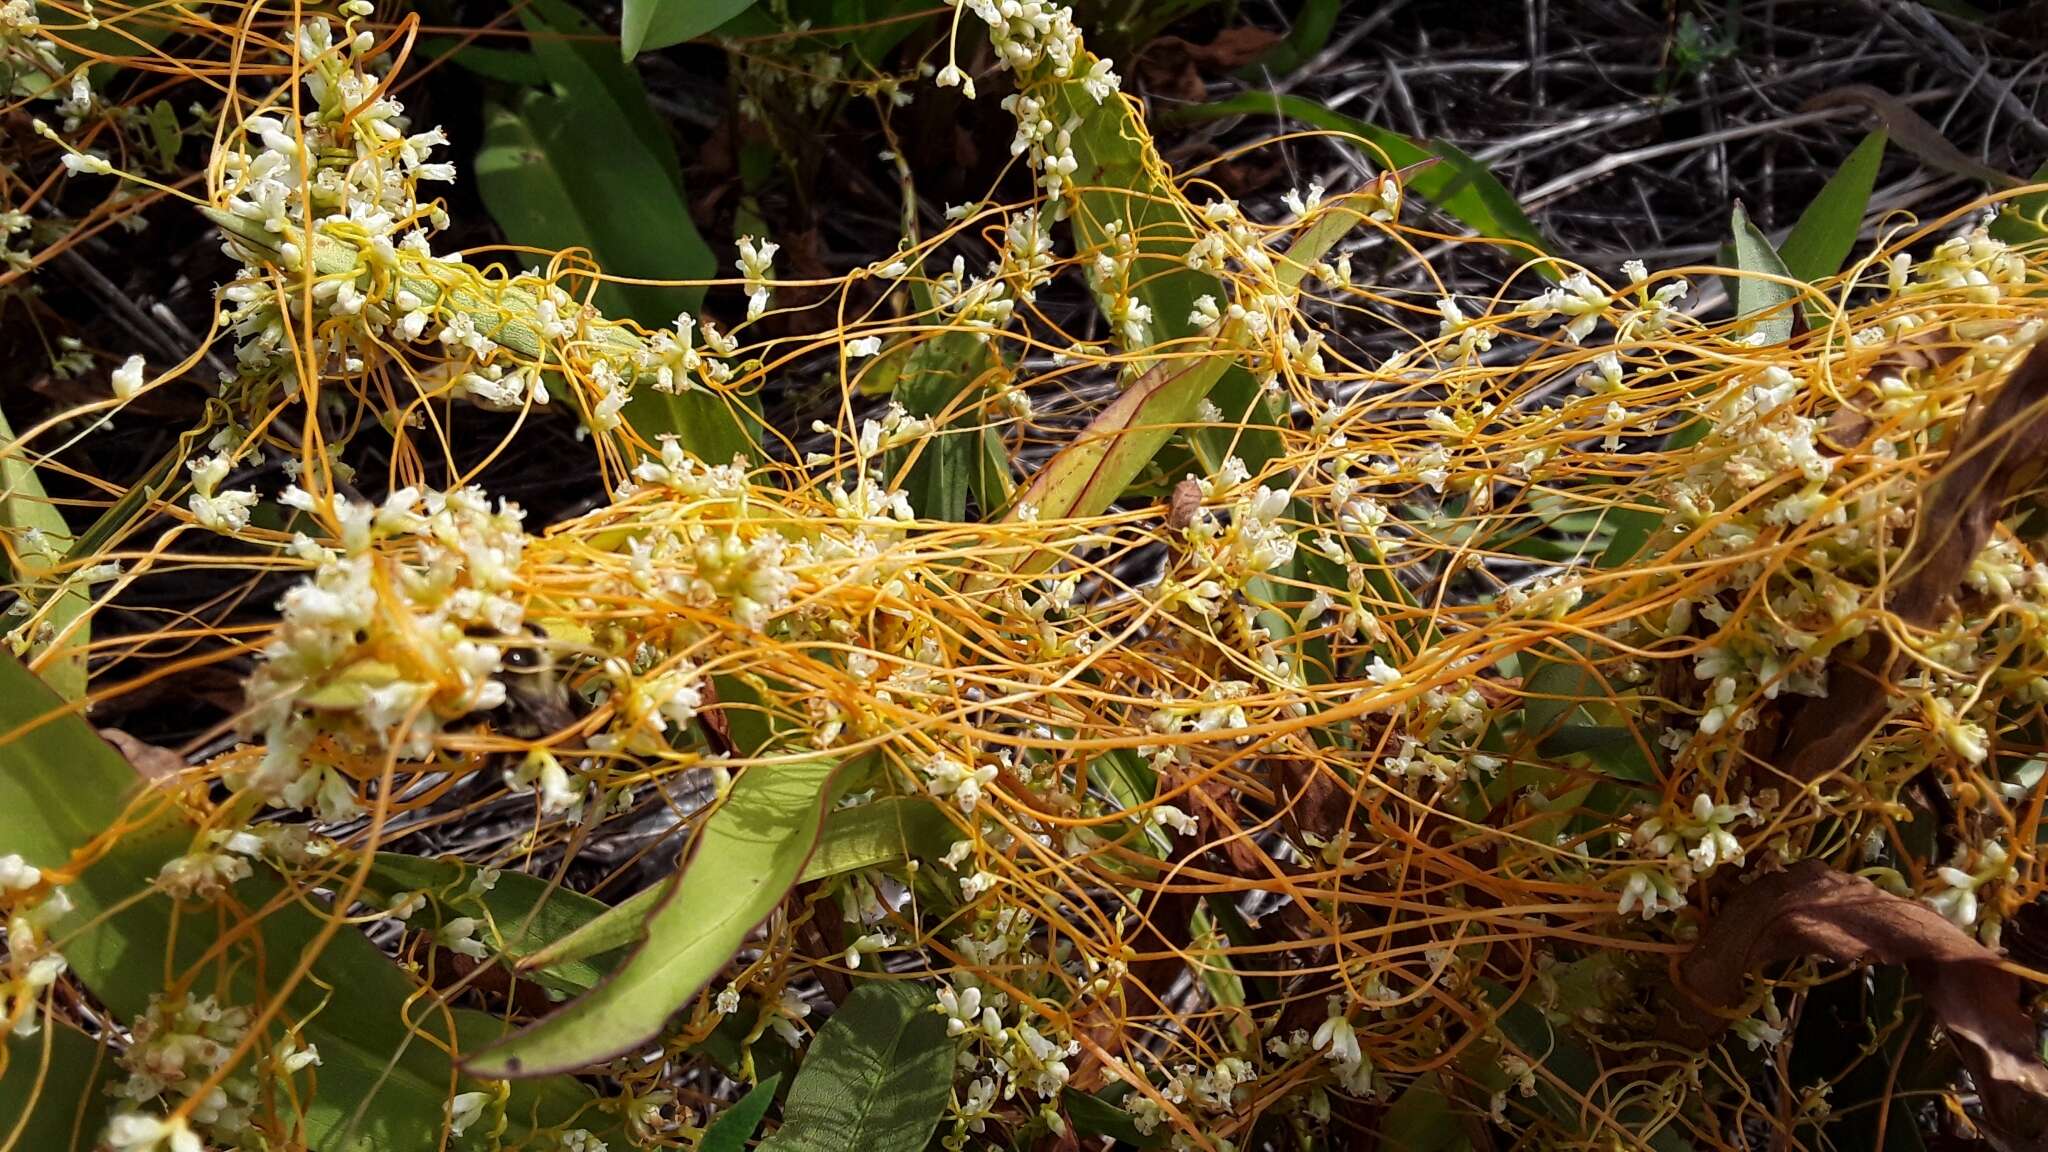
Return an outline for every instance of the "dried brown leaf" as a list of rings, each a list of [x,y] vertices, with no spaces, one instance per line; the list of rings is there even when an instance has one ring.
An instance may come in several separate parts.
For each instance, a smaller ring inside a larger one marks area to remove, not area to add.
[[[188,766],[185,759],[173,750],[149,744],[117,728],[99,728],[98,734],[117,749],[143,779],[152,783],[173,779]]]
[[[2021,1005],[2022,979],[1993,953],[1926,905],[1887,893],[1861,877],[1833,870],[1820,860],[1804,860],[1785,870],[1756,878],[1729,898],[1695,948],[1680,964],[1685,984],[1707,1007],[1726,1010],[1741,1003],[1748,975],[1777,962],[1812,957],[1848,964],[1902,964],[1954,1046],[1983,1101],[1983,1128],[2000,1149],[2048,1148],[2048,1069],[2036,1056],[2034,1024]],[[1708,1022],[1711,1031],[1728,1022],[1718,1014]]]
[[[1197,44],[1177,36],[1162,36],[1147,44],[1138,55],[1136,66],[1146,90],[1154,95],[1167,96],[1195,104],[1207,98],[1207,87],[1202,77],[1230,72],[1258,60],[1282,38],[1277,33],[1257,27],[1243,26],[1220,31],[1209,44]]]
[[[1188,477],[1179,482],[1172,491],[1165,520],[1167,527],[1176,531],[1183,530],[1192,525],[1199,514],[1203,495],[1200,481]]]
[[[2007,496],[2048,457],[2048,355],[2033,349],[1986,404],[1963,426],[1942,472],[1920,501],[1915,535],[1903,559],[1886,608],[1905,626],[1923,629],[1937,625],[1944,603],[1958,590],[1964,571],[1989,540]],[[1875,631],[1862,658],[1831,670],[1826,699],[1805,702],[1794,715],[1779,746],[1778,765],[1792,780],[1807,783],[1845,764],[1876,728],[1884,715],[1897,648],[1889,632]]]

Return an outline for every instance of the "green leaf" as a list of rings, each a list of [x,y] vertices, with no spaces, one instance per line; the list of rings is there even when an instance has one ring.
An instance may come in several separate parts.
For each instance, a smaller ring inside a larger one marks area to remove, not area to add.
[[[1000,464],[1001,481],[983,475],[986,436],[982,434],[986,413],[981,401],[990,393],[988,378],[1004,368],[992,342],[965,331],[942,333],[917,345],[910,353],[893,393],[911,415],[935,420],[934,432],[923,441],[903,489],[920,518],[958,522],[966,519],[968,495],[972,492],[984,514],[1002,506],[1008,494],[1003,488],[1009,473],[1007,457]],[[894,451],[888,470],[893,474],[909,449]]]
[[[821,1029],[790,1090],[779,1131],[759,1145],[764,1152],[921,1152],[940,1120],[950,1095],[954,1049],[930,990],[915,984],[874,982],[859,986]]]
[[[59,868],[118,821],[123,833],[65,888],[74,908],[51,928],[74,974],[117,1018],[132,1022],[171,978],[190,978],[184,986],[212,989],[225,1003],[256,1007],[283,1000],[264,1052],[291,1027],[322,1054],[317,1073],[303,1072],[291,1087],[303,1116],[305,1144],[329,1152],[367,1152],[436,1147],[446,1127],[450,1094],[476,1087],[457,1079],[447,1054],[495,1037],[500,1028],[492,1018],[466,1010],[445,1011],[361,933],[323,913],[311,887],[345,888],[346,877],[323,876],[298,889],[263,864],[231,888],[218,907],[172,900],[153,887],[162,866],[193,848],[201,833],[168,792],[146,788],[124,759],[13,658],[0,653],[0,843],[40,868]],[[514,1134],[559,1125],[576,1116],[596,1128],[589,1091],[566,1077],[517,1086],[505,1107]],[[488,1133],[474,1129],[446,1146],[466,1150],[487,1147]],[[305,979],[279,986],[301,956],[311,958]]]
[[[522,23],[531,35],[532,50],[547,83],[566,99],[599,107],[618,121],[665,170],[679,195],[686,193],[679,158],[665,122],[652,108],[637,70],[620,60],[604,42],[604,33],[569,0],[530,0],[521,10]]]
[[[583,58],[558,46],[537,54],[561,96],[530,92],[513,107],[487,106],[484,146],[476,160],[478,187],[487,207],[512,242],[544,249],[587,248],[607,274],[650,279],[704,279],[716,273],[716,259],[696,229],[676,175],[673,145],[637,126],[648,105],[634,78],[624,78],[635,86],[620,90],[621,80],[586,67]],[[687,285],[671,287],[606,283],[598,288],[593,301],[612,319],[629,317],[651,327],[665,326],[681,311],[697,309],[704,289]]]
[[[1072,1088],[1062,1089],[1061,1105],[1076,1131],[1085,1135],[1109,1137],[1122,1143],[1143,1149],[1164,1147],[1169,1134],[1163,1130],[1156,1130],[1150,1134],[1139,1132],[1133,1117],[1113,1100],[1104,1097],[1113,1094],[1119,1099],[1128,1094],[1129,1085],[1116,1084],[1099,1095],[1091,1095]]]
[[[1192,437],[1218,451],[1232,451],[1256,472],[1284,449],[1273,426],[1279,419],[1262,390],[1214,335],[1205,334],[1191,318],[1195,300],[1206,295],[1225,302],[1229,295],[1215,276],[1188,266],[1186,258],[1199,233],[1182,214],[1176,190],[1160,177],[1164,170],[1143,120],[1120,100],[1097,103],[1078,81],[1067,81],[1054,90],[1057,115],[1079,122],[1070,142],[1077,167],[1071,178],[1082,207],[1071,216],[1077,248],[1083,252],[1106,250],[1116,243],[1107,226],[1118,221],[1138,245],[1121,284],[1096,284],[1096,298],[1104,310],[1121,290],[1146,306],[1152,315],[1148,342],[1141,347],[1112,334],[1124,351],[1153,357],[1125,393],[1151,391],[1140,410],[1123,416],[1155,427],[1115,447],[1113,455],[1126,458],[1097,478],[1113,501],[1175,431],[1175,426],[1192,423],[1200,400],[1213,399],[1228,421],[1244,427],[1198,432]],[[1050,517],[1061,500],[1045,501],[1046,494],[1028,492],[1020,499]],[[1110,443],[1082,446],[1082,456],[1098,448],[1110,452]],[[1171,376],[1165,387],[1151,387]]]
[[[774,1074],[763,1080],[730,1108],[719,1114],[708,1127],[696,1152],[743,1152],[773,1102],[781,1080],[781,1074]]]
[[[693,39],[717,28],[736,15],[752,6],[755,0],[625,0],[621,22],[621,46],[623,59],[630,61],[643,50],[662,48]]]
[[[175,107],[167,100],[158,100],[149,108],[147,120],[152,146],[159,164],[166,171],[175,170],[181,139],[178,117]]]
[[[369,887],[385,900],[408,892],[421,891],[445,918],[468,916],[485,922],[477,935],[507,962],[519,962],[611,910],[608,904],[520,871],[502,871],[489,889],[475,892],[479,868],[455,859],[437,859],[392,852],[376,853],[369,876]],[[525,974],[549,989],[567,993],[585,992],[601,981],[624,956],[616,950],[539,967]]]
[[[1444,1094],[1440,1074],[1432,1072],[1419,1077],[1397,1097],[1387,1111],[1380,1134],[1380,1147],[1387,1152],[1469,1152],[1471,1145],[1461,1129],[1449,1098]]]
[[[1804,210],[1780,250],[1785,268],[1795,277],[1812,284],[1838,273],[1855,245],[1884,153],[1888,136],[1881,127],[1868,134]]]
[[[1593,1052],[1567,1029],[1553,1025],[1542,1010],[1526,999],[1513,1003],[1496,1018],[1499,1032],[1538,1073],[1535,1096],[1538,1103],[1569,1130],[1577,1130],[1589,1105],[1614,1118],[1617,1128],[1639,1134],[1658,1118],[1646,1105],[1636,1102],[1622,1103],[1614,1098],[1612,1084],[1603,1077]],[[1669,1117],[1647,1137],[1636,1136],[1640,1146],[1656,1152],[1689,1152],[1692,1146],[1683,1136],[1679,1121]],[[1489,998],[1499,1000],[1505,992],[1489,987]]]
[[[1732,212],[1733,245],[1738,269],[1742,274],[1735,281],[1733,300],[1739,317],[1758,317],[1754,327],[1766,334],[1770,343],[1781,343],[1790,339],[1794,329],[1795,313],[1791,306],[1799,297],[1798,289],[1782,281],[1795,279],[1772,244],[1754,224],[1738,200]]]
[[[1285,75],[1303,66],[1326,46],[1334,30],[1343,0],[1303,0],[1287,37],[1275,45],[1253,66],[1239,71],[1242,78],[1256,81],[1268,74]]]
[[[671,191],[658,166],[620,129],[593,134],[578,125],[589,117],[564,111],[574,103],[535,94],[517,111],[494,105],[486,107],[485,145],[475,162],[479,189],[494,218],[513,241],[543,249],[587,248],[608,272],[655,277],[704,276],[710,273],[709,252],[692,226],[681,198]],[[727,463],[736,455],[758,459],[758,450],[744,420],[722,397],[702,390],[666,394],[651,388],[636,388],[624,414],[644,437],[674,433],[686,448],[708,463]],[[630,316],[657,327],[696,305],[701,291],[607,284],[597,289],[596,302],[608,315]],[[588,184],[610,184],[611,191],[597,194]]]
[[[955,826],[928,796],[885,797],[855,807],[835,809],[827,817],[815,851],[799,876],[803,882],[817,881],[864,869],[887,866],[915,859],[933,859],[944,855],[952,841],[959,838]]]
[[[0,411],[0,535],[7,537],[6,551],[0,551],[0,574],[18,584],[26,601],[37,609],[64,646],[57,654],[41,656],[42,677],[68,700],[83,698],[87,685],[87,665],[83,647],[89,635],[89,624],[79,619],[91,608],[91,597],[84,586],[56,571],[74,541],[61,511],[50,501],[33,466],[23,459],[4,413]]]
[[[203,442],[211,432],[211,425],[204,423],[187,432],[82,533],[74,540],[65,557],[68,564],[86,564],[132,527],[131,523],[148,504],[163,494],[182,474],[180,467],[194,445]]]
[[[495,48],[449,36],[423,38],[418,45],[420,53],[429,59],[445,59],[479,76],[526,87],[538,87],[548,83],[548,75],[540,60],[534,53]]]
[[[1404,135],[1334,111],[1305,97],[1264,92],[1248,92],[1226,100],[1177,110],[1172,120],[1206,120],[1240,116],[1282,116],[1324,130],[1357,137],[1379,148],[1392,168],[1407,168],[1434,157],[1442,163],[1417,172],[1405,182],[1407,191],[1429,201],[1482,236],[1520,244],[1539,254],[1552,254],[1555,249],[1502,183],[1482,164],[1446,141],[1419,144]],[[1542,262],[1536,269],[1548,278],[1557,279],[1563,274],[1550,262]]]
[[[1106,752],[1089,763],[1089,775],[1117,804],[1120,810],[1133,812],[1150,804],[1156,797],[1157,775],[1151,766],[1132,749],[1120,748]],[[1140,818],[1136,821],[1144,834],[1144,845],[1150,848],[1152,854],[1163,859],[1172,851],[1172,843],[1164,830],[1150,820]]]
[[[1589,666],[1593,644],[1586,637],[1573,636],[1566,642],[1577,656],[1569,660],[1538,655],[1524,681],[1522,715],[1524,738],[1535,738],[1537,752],[1550,757],[1585,754],[1606,774],[1628,781],[1646,783],[1656,780],[1655,766],[1645,757],[1641,744],[1627,727],[1601,722],[1615,715],[1614,690],[1596,668]]]
[[[597,29],[561,0],[536,0],[520,13],[532,37],[535,58],[553,91],[528,93],[513,106],[486,105],[485,142],[475,161],[478,188],[486,207],[511,242],[545,250],[586,249],[599,268],[611,275],[653,280],[701,280],[716,273],[716,259],[691,219],[675,148],[652,109],[637,75],[590,39]],[[759,418],[748,407],[701,390],[672,394],[641,386],[625,409],[626,418],[645,438],[674,433],[689,450],[708,463],[727,463],[736,455],[759,460],[753,429]],[[631,318],[652,329],[669,325],[680,312],[698,310],[702,286],[601,283],[591,300],[612,319]],[[571,278],[567,290],[578,294],[580,285]]]
[[[798,882],[818,881],[866,868],[879,867],[907,860],[942,856],[954,837],[953,826],[928,798],[919,797],[888,797],[855,807],[834,809],[826,819],[815,850],[803,866]],[[658,905],[670,887],[665,884],[644,889],[553,940],[525,957],[521,968],[557,968],[614,951],[644,937],[649,913]]]
[[[1269,426],[1276,422],[1270,413],[1262,413],[1258,389],[1235,363],[1228,330],[1196,355],[1161,359],[1098,414],[1085,430],[1034,475],[1021,501],[1032,505],[1044,519],[1096,515],[1108,507],[1139,475],[1180,426],[1191,422],[1201,401],[1228,375],[1241,379],[1251,393],[1238,398],[1238,407],[1223,403],[1225,414]],[[1358,220],[1357,214],[1338,207],[1295,238],[1275,274],[1284,286],[1294,286]],[[1256,470],[1278,451],[1260,453],[1245,446],[1246,437],[1238,436],[1237,454]],[[1178,307],[1182,316],[1191,311],[1193,294],[1188,292],[1186,304],[1154,303],[1154,318],[1174,313],[1161,311]],[[1162,295],[1168,275],[1151,275],[1148,284]],[[1179,291],[1154,297],[1165,302],[1181,298]],[[1149,242],[1140,247],[1141,258],[1155,249]]]
[[[95,1147],[114,1101],[107,1091],[112,1074],[117,1070],[111,1051],[64,1020],[47,1018],[34,1035],[7,1035],[4,1071],[0,1071],[0,1147],[31,1152],[88,1152]]]
[[[765,919],[799,878],[820,834],[829,782],[839,762],[821,757],[788,763],[756,765],[742,770],[719,807],[706,819],[694,842],[691,859],[649,918],[645,941],[606,981],[565,1008],[465,1062],[468,1072],[485,1077],[524,1077],[585,1067],[616,1057],[657,1036],[668,1017],[689,1002],[729,961],[755,926]]]

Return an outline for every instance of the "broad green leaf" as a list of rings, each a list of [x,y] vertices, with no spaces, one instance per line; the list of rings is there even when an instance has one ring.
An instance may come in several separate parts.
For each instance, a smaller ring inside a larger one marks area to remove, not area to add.
[[[1431,1072],[1417,1078],[1394,1101],[1387,1111],[1380,1134],[1380,1146],[1387,1152],[1469,1152],[1470,1144],[1443,1089],[1440,1074]]]
[[[512,109],[526,129],[521,133],[487,115],[485,145],[476,162],[480,193],[511,241],[548,249],[587,247],[607,273],[650,279],[702,279],[715,274],[717,261],[690,219],[673,146],[654,117],[635,73],[583,43],[562,38],[591,34],[595,29],[559,0],[549,0],[524,15],[539,61],[555,93],[529,93]],[[661,327],[701,302],[702,287],[604,284],[594,300],[609,316]]]
[[[1855,245],[1888,139],[1881,127],[1867,135],[1804,210],[1779,251],[1789,274],[1810,284],[1837,274]]]
[[[862,869],[942,856],[954,838],[952,825],[930,800],[922,797],[888,797],[853,807],[834,809],[826,818],[814,852],[804,864],[797,882],[814,882]],[[644,936],[649,914],[661,901],[671,886],[664,884],[645,889],[600,913],[523,958],[522,969],[560,968],[628,946]]]
[[[1089,763],[1089,780],[1100,785],[1122,811],[1133,812],[1150,804],[1156,796],[1157,775],[1150,765],[1132,749],[1120,748],[1106,752]],[[1143,828],[1145,844],[1162,859],[1172,851],[1172,843],[1165,831],[1152,821],[1140,819],[1138,823]]]
[[[168,100],[159,100],[150,106],[147,119],[151,142],[159,164],[166,172],[175,169],[181,142],[180,126],[176,109]]]
[[[657,1036],[663,1024],[723,968],[756,925],[766,918],[798,879],[815,846],[822,825],[828,785],[838,761],[821,757],[782,764],[762,764],[743,769],[696,836],[687,865],[648,919],[645,941],[604,982],[565,1008],[465,1062],[471,1074],[493,1077],[523,1077],[581,1068],[616,1057]]]
[[[28,1152],[87,1152],[94,1148],[114,1102],[107,1090],[111,1078],[119,1071],[111,1051],[64,1020],[44,1019],[38,1031],[30,1035],[8,1034],[5,1043],[5,1067],[0,1069],[0,1147]]]
[[[1144,1149],[1164,1147],[1170,1134],[1162,1128],[1148,1134],[1139,1131],[1133,1117],[1116,1102],[1129,1094],[1129,1085],[1117,1084],[1097,1095],[1087,1094],[1072,1088],[1063,1089],[1060,1104],[1076,1130],[1084,1135],[1105,1136],[1134,1147]]]
[[[1053,90],[1057,115],[1079,122],[1070,142],[1077,167],[1071,179],[1081,205],[1071,218],[1077,247],[1082,253],[1112,249],[1125,234],[1137,242],[1122,283],[1095,284],[1097,302],[1106,313],[1113,297],[1123,291],[1149,309],[1151,318],[1145,344],[1134,344],[1118,329],[1111,335],[1126,353],[1149,356],[1129,391],[1144,389],[1163,372],[1181,373],[1153,398],[1160,403],[1140,417],[1142,423],[1190,424],[1201,400],[1212,399],[1227,421],[1246,427],[1194,434],[1214,447],[1235,441],[1234,452],[1255,471],[1283,450],[1273,426],[1279,418],[1250,374],[1236,364],[1234,353],[1216,356],[1218,341],[1191,318],[1195,301],[1205,295],[1225,304],[1230,296],[1215,276],[1187,265],[1186,257],[1200,233],[1183,215],[1175,189],[1162,179],[1163,168],[1142,118],[1121,100],[1096,101],[1079,81],[1066,81]],[[1132,444],[1129,465],[1140,470],[1175,431],[1161,426],[1154,445]],[[1045,503],[1028,491],[1021,500],[1052,516]],[[1106,498],[1115,500],[1135,475],[1133,471]],[[1101,478],[1112,482],[1122,470],[1118,467]]]
[[[629,61],[645,50],[662,48],[693,39],[713,30],[754,4],[754,0],[625,0],[621,22],[621,46],[623,58]]]
[[[701,280],[716,273],[716,260],[691,218],[673,143],[652,111],[637,75],[590,40],[596,28],[561,0],[537,0],[520,13],[533,39],[534,55],[553,91],[528,93],[512,106],[486,105],[484,146],[475,160],[478,189],[488,210],[511,242],[545,250],[583,249],[609,275],[652,280]],[[753,430],[759,419],[748,408],[702,390],[671,394],[639,386],[624,416],[643,437],[676,434],[685,447],[709,463],[727,463],[736,455],[760,458]],[[591,300],[608,316],[658,328],[699,307],[704,289],[693,284],[666,286],[609,282],[597,285]],[[573,278],[565,284],[575,294],[583,287]]]
[[[1035,508],[1041,518],[1050,519],[1094,515],[1107,508],[1174,433],[1175,427],[1193,421],[1197,406],[1232,363],[1228,353],[1217,351],[1193,360],[1169,360],[1148,371],[1099,413],[1083,431],[1034,475],[1018,503]]]
[[[921,1152],[940,1120],[950,1095],[954,1054],[944,1017],[932,1010],[935,1001],[930,989],[907,983],[873,982],[858,986],[818,1033],[790,1090],[779,1131],[759,1145],[764,1152]]]
[[[766,1077],[730,1108],[719,1114],[707,1128],[696,1152],[743,1152],[773,1102],[781,1080],[780,1073]]]
[[[665,170],[679,195],[686,193],[679,155],[663,119],[653,110],[638,72],[617,57],[604,42],[603,33],[570,0],[530,0],[521,10],[521,21],[531,35],[532,51],[547,83],[568,100],[604,105]]]
[[[1443,163],[1417,173],[1406,184],[1409,192],[1433,203],[1483,237],[1516,242],[1542,255],[1554,252],[1553,246],[1509,192],[1485,166],[1446,141],[1418,144],[1404,135],[1331,110],[1305,97],[1251,91],[1230,99],[1177,110],[1173,119],[1204,120],[1238,116],[1282,116],[1323,130],[1355,136],[1376,145],[1393,168],[1406,168],[1434,157]],[[1553,264],[1541,262],[1536,269],[1553,280],[1563,275]]]
[[[933,859],[944,855],[953,840],[959,838],[954,825],[937,806],[938,801],[924,796],[886,797],[852,807],[835,809],[827,816],[815,850],[799,877],[804,882],[818,881],[864,869],[888,866],[916,859]]]
[[[391,852],[376,853],[369,876],[370,889],[387,899],[409,892],[422,892],[446,918],[469,916],[484,922],[477,934],[504,960],[517,963],[604,914],[611,907],[598,900],[519,871],[501,871],[488,889],[481,887],[478,867],[453,859],[436,859]],[[564,993],[582,992],[594,986],[624,957],[616,952],[576,958],[536,969],[526,974],[545,987]]]
[[[486,108],[485,144],[475,163],[479,189],[494,218],[514,241],[544,249],[588,248],[606,271],[660,277],[708,275],[708,267],[692,272],[693,250],[702,248],[681,199],[668,191],[657,167],[643,155],[635,165],[629,136],[611,131],[609,147],[575,125],[582,117],[563,114],[568,102],[534,94],[517,111],[493,105]],[[758,450],[742,417],[721,397],[702,390],[674,393],[637,387],[624,414],[644,437],[674,433],[688,450],[710,463],[727,463],[736,455],[757,459]],[[696,293],[607,283],[596,290],[596,302],[608,315],[631,316],[658,327],[695,303]],[[618,182],[611,197],[594,195],[580,184],[599,172]]]
[[[1593,644],[1585,638],[1574,636],[1566,642],[1578,656],[1569,660],[1538,655],[1523,684],[1524,700],[1522,708],[1523,738],[1536,740],[1535,749],[1546,757],[1586,754],[1604,773],[1630,782],[1646,783],[1656,780],[1656,768],[1645,756],[1643,748],[1629,728],[1604,722],[1616,716],[1612,687],[1597,670],[1583,663],[1591,658]]]
[[[282,998],[283,1009],[269,1036],[274,1044],[288,1025],[320,1051],[322,1063],[295,1080],[306,1145],[331,1152],[371,1152],[436,1147],[446,1127],[450,1094],[475,1088],[457,1078],[445,1051],[479,1046],[500,1031],[494,1019],[464,1010],[445,1012],[422,1000],[421,988],[362,934],[317,912],[320,900],[261,864],[229,890],[221,907],[175,902],[152,887],[164,864],[192,849],[200,833],[169,792],[148,789],[116,751],[12,658],[0,654],[0,843],[40,868],[59,868],[118,821],[120,838],[65,888],[74,907],[51,930],[73,973],[119,1020],[138,1018],[169,977],[191,976],[193,986],[214,989],[224,1003],[258,1007]],[[518,1086],[505,1108],[512,1133],[559,1124],[574,1116],[594,1130],[610,1126],[587,1114],[591,1094],[571,1079],[557,1078]],[[463,1150],[488,1147],[487,1134],[474,1129],[446,1145]],[[312,957],[309,973],[288,989],[278,984],[304,955]],[[323,877],[321,887],[345,887],[345,878]]]
[[[1263,408],[1249,376],[1236,366],[1228,328],[1222,335],[1204,340],[1207,346],[1191,357],[1162,358],[1096,416],[1086,428],[1035,475],[1021,498],[1046,519],[1099,514],[1118,498],[1173,435],[1177,426],[1193,421],[1198,406],[1228,373],[1253,389],[1247,404]],[[1284,287],[1296,284],[1357,220],[1356,214],[1334,204],[1325,219],[1305,230],[1288,249],[1276,272]],[[1271,458],[1246,448],[1247,437],[1239,436],[1237,452],[1255,469]],[[1275,422],[1269,413],[1245,416],[1268,426]],[[1256,407],[1237,410],[1256,414]],[[1145,244],[1140,255],[1153,249]],[[1221,462],[1203,460],[1210,467]]]
[[[989,379],[1004,367],[992,343],[972,332],[944,332],[917,345],[908,357],[893,393],[911,415],[935,420],[934,432],[923,442],[903,488],[919,518],[957,522],[966,519],[968,495],[972,493],[984,514],[1002,506],[1007,496],[993,477],[984,477],[986,411],[980,401],[990,393]],[[906,448],[892,453],[890,472],[909,453]],[[1008,459],[1001,461],[1002,480],[1008,480]]]
[[[54,635],[62,638],[62,649],[54,655],[43,654],[40,658],[43,679],[68,700],[84,697],[87,686],[87,662],[82,648],[89,636],[89,624],[80,620],[92,604],[87,588],[56,570],[74,541],[61,511],[50,501],[33,466],[23,458],[5,414],[0,411],[0,534],[7,538],[5,551],[0,551],[0,576],[16,582],[27,603],[38,609]]]
[[[1577,1131],[1589,1102],[1615,1118],[1623,1130],[1640,1133],[1655,1118],[1644,1104],[1633,1102],[1623,1103],[1613,1097],[1611,1082],[1601,1075],[1599,1065],[1592,1052],[1566,1029],[1553,1025],[1542,1010],[1526,999],[1513,1003],[1495,1019],[1500,1033],[1532,1067],[1538,1067],[1535,1102],[1561,1123]],[[1692,1147],[1675,1121],[1664,1124],[1646,1138],[1639,1136],[1640,1146],[1655,1152],[1688,1152]],[[1498,987],[1488,987],[1488,998],[1497,1001],[1505,994]]]
[[[1755,328],[1765,333],[1769,343],[1781,343],[1791,338],[1795,323],[1794,304],[1799,297],[1798,289],[1782,281],[1794,279],[1778,252],[1749,218],[1739,201],[1732,213],[1733,243],[1737,266],[1742,275],[1736,278],[1734,289],[1735,308],[1739,317],[1757,317]]]

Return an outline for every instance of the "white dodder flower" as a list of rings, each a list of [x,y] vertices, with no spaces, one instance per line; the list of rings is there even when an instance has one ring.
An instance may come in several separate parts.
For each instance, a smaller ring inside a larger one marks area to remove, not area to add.
[[[111,374],[111,384],[115,396],[122,401],[130,400],[141,390],[145,381],[145,358],[139,354],[131,356]]]
[[[19,891],[33,888],[41,882],[42,875],[39,869],[27,863],[21,855],[11,853],[0,857],[0,891]]]
[[[749,295],[747,318],[752,321],[764,312],[770,300],[770,294],[767,282],[772,275],[772,261],[780,246],[772,241],[756,241],[750,235],[739,238],[736,265],[744,280],[744,287]]]

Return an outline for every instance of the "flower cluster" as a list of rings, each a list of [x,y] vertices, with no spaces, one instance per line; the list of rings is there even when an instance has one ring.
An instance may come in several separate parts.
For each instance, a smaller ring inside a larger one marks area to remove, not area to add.
[[[330,522],[335,534],[327,544],[300,535],[292,551],[314,569],[310,579],[288,591],[280,603],[281,623],[248,687],[247,730],[263,733],[264,756],[240,783],[275,804],[316,808],[325,819],[341,819],[359,810],[353,786],[343,768],[355,756],[426,758],[445,722],[505,704],[507,687],[500,677],[508,645],[530,643],[517,586],[519,562],[527,544],[518,507],[502,502],[495,507],[475,488],[436,493],[404,488],[375,505],[337,496],[323,502],[294,485],[280,498],[284,504]],[[316,756],[315,745],[328,742],[334,746]]]

